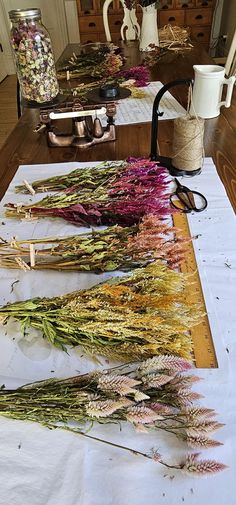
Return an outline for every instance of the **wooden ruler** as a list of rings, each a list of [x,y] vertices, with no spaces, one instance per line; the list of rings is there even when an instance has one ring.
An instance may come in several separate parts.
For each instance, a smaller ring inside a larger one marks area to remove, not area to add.
[[[193,342],[194,361],[198,368],[217,368],[218,366],[214,345],[207,313],[206,313],[201,323],[191,329],[191,334]],[[206,312],[206,307],[200,279],[192,241],[190,240],[187,244],[187,250],[184,259],[181,264],[181,271],[185,273],[193,273],[192,281],[187,288],[187,295],[190,301],[197,303],[203,307],[203,311]],[[186,213],[177,213],[173,215],[174,225],[181,230],[175,234],[178,236],[186,238],[190,238],[191,236]]]

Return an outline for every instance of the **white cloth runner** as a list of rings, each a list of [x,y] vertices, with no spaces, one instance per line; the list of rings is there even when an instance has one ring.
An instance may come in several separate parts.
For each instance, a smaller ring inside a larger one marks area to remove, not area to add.
[[[208,209],[201,214],[190,214],[189,221],[192,234],[199,237],[193,241],[220,369],[208,370],[196,370],[196,374],[207,379],[195,388],[207,397],[200,404],[216,409],[219,414],[219,421],[227,423],[225,427],[216,434],[215,438],[225,443],[223,447],[202,452],[203,457],[217,459],[230,466],[225,472],[207,479],[193,479],[174,472],[168,472],[156,463],[61,431],[50,431],[37,425],[0,418],[0,475],[1,503],[19,505],[109,505],[143,505],[146,501],[150,505],[164,504],[173,505],[185,503],[192,505],[207,505],[210,499],[214,505],[235,505],[236,443],[236,399],[235,394],[236,372],[236,313],[235,309],[236,287],[236,252],[235,248],[236,226],[234,214],[211,159],[206,159],[201,175],[184,180],[184,184],[203,193],[208,198]],[[25,382],[46,377],[70,375],[92,369],[98,366],[83,358],[80,351],[72,351],[69,356],[58,350],[52,349],[42,340],[34,339],[25,344],[14,322],[7,327],[0,327],[0,383],[15,387]],[[26,178],[29,182],[88,164],[71,163],[63,164],[24,166],[18,170],[2,202],[0,212],[0,236],[6,239],[15,236],[27,238],[34,236],[70,234],[85,231],[58,219],[43,219],[30,222],[11,220],[4,217],[3,204],[7,202],[23,202],[40,199],[42,195],[33,196],[14,194],[14,186]],[[102,275],[52,272],[19,272],[12,270],[1,270],[1,283],[0,304],[37,296],[53,296],[95,284],[112,273]],[[184,447],[174,438],[160,434],[136,434],[130,426],[123,426],[121,433],[118,426],[95,427],[90,433],[146,452],[153,447],[172,461],[179,460]]]
[[[154,100],[156,95],[163,85],[160,81],[155,82],[151,82],[147,87],[139,88],[145,92],[145,98],[134,98],[130,97],[119,101],[117,104],[117,112],[115,118],[115,125],[121,125],[132,124],[136,123],[151,122],[152,118],[152,109]],[[162,120],[167,119],[173,119],[185,115],[186,111],[168,90],[162,98],[160,104],[160,111],[165,113],[158,119]],[[103,119],[107,118],[105,115]]]

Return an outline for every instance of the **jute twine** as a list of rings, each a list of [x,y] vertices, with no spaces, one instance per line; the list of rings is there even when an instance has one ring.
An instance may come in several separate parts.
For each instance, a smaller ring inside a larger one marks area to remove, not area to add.
[[[173,145],[172,164],[175,168],[191,172],[202,167],[204,155],[204,146],[203,142],[204,132],[204,119],[200,118],[195,114],[195,117],[189,115],[189,107],[192,96],[192,86],[190,86],[189,91],[187,114],[186,116],[178,118],[174,120],[174,132]]]

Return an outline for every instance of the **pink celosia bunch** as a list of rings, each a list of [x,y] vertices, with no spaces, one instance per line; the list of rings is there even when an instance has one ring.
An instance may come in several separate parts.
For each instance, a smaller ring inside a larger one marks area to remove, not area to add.
[[[168,185],[166,169],[157,165],[157,163],[146,159],[138,158],[129,158],[125,167],[122,171],[118,171],[110,180],[107,176],[107,185],[100,187],[90,190],[83,194],[81,189],[76,190],[76,184],[65,191],[45,198],[36,204],[24,205],[18,205],[11,203],[4,205],[11,210],[6,213],[10,217],[31,217],[32,215],[45,216],[60,217],[72,223],[80,226],[95,225],[107,225],[118,224],[122,226],[130,226],[139,222],[144,215],[149,214],[157,215],[163,218],[174,211],[170,206],[169,196],[166,190]]]
[[[137,87],[144,87],[148,85],[150,81],[150,71],[148,67],[144,65],[138,65],[125,70],[122,70],[116,74],[116,77],[120,78],[120,77],[126,80],[134,80],[134,84],[133,85]]]

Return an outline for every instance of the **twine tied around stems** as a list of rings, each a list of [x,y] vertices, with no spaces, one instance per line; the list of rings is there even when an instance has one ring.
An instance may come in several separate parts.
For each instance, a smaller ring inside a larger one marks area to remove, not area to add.
[[[174,120],[173,154],[172,155],[172,164],[175,168],[191,172],[202,168],[204,156],[204,119],[198,117],[194,110],[194,114],[194,116],[189,115],[190,103],[193,110],[194,108],[192,100],[192,87],[190,84],[189,88],[188,97],[187,114],[183,117],[178,118]]]

